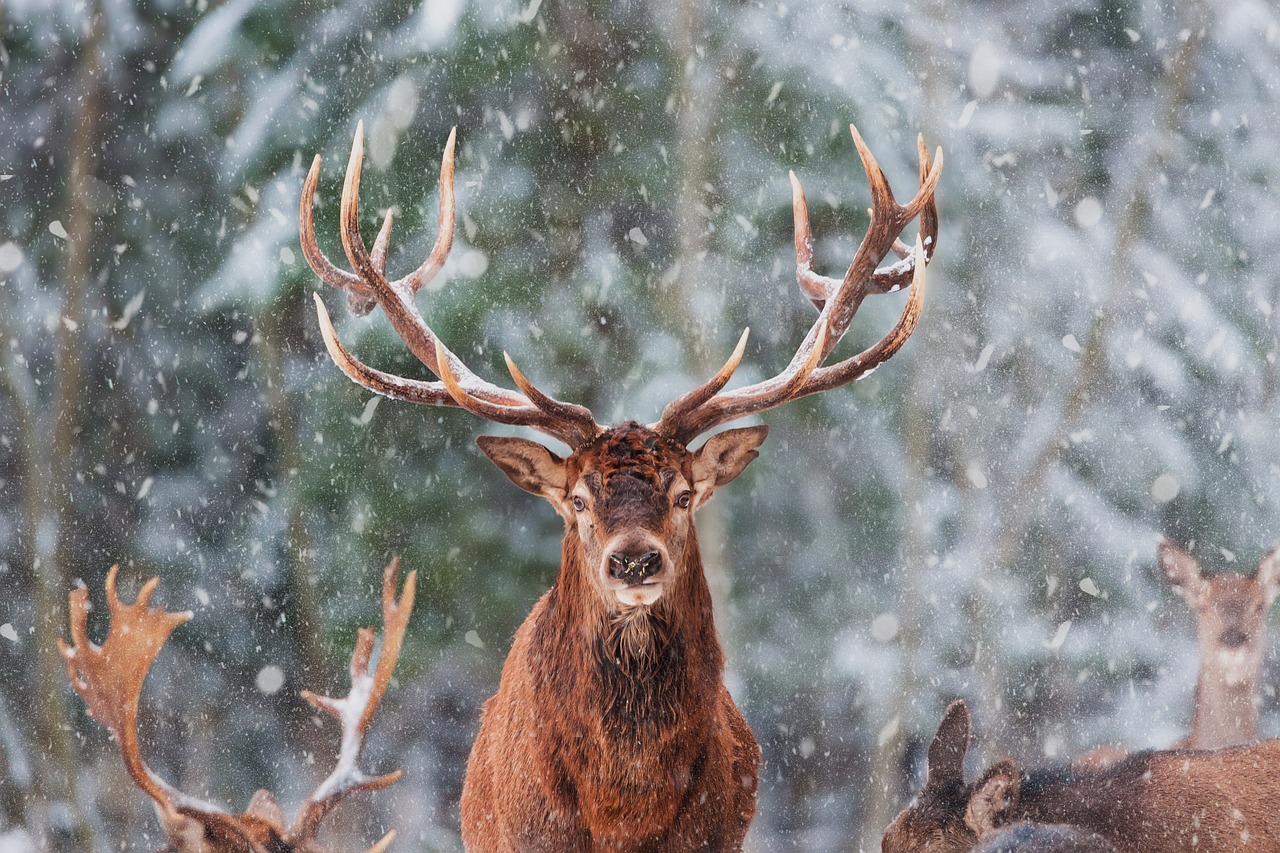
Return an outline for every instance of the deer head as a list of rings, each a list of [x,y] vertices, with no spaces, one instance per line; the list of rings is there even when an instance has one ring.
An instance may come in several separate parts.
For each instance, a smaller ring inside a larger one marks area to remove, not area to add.
[[[993,765],[973,784],[965,784],[964,763],[971,737],[971,718],[965,702],[957,700],[948,706],[928,750],[926,782],[911,804],[898,815],[882,835],[882,853],[960,853],[971,850],[981,837],[1010,822],[1018,800],[1021,771],[1012,761],[1002,760]]]
[[[1254,685],[1265,650],[1265,628],[1268,613],[1280,590],[1280,548],[1275,549],[1263,558],[1253,572],[1247,575],[1230,572],[1220,572],[1206,577],[1194,555],[1167,541],[1162,541],[1158,547],[1159,563],[1166,579],[1178,595],[1185,600],[1194,614],[1202,669],[1209,667],[1229,686]]]
[[[133,605],[121,603],[116,591],[117,567],[112,566],[105,584],[111,623],[108,635],[101,647],[89,641],[87,630],[88,592],[83,586],[70,592],[72,645],[60,644],[71,684],[86,702],[90,714],[111,732],[119,746],[128,773],[136,785],[153,800],[171,853],[328,853],[315,839],[322,821],[348,794],[382,788],[399,779],[400,771],[370,778],[356,766],[363,740],[394,670],[413,605],[416,572],[409,572],[398,600],[395,593],[398,564],[394,561],[385,569],[382,597],[384,629],[382,650],[372,674],[369,668],[376,637],[373,629],[360,629],[350,668],[352,687],[347,697],[336,699],[303,691],[308,702],[338,719],[342,731],[337,766],[306,801],[293,823],[287,826],[282,809],[268,790],[257,791],[245,813],[237,815],[176,790],[153,772],[141,757],[137,727],[139,698],[148,671],[174,629],[192,617],[190,612],[171,613],[148,605],[159,579],[146,582]],[[396,835],[392,830],[366,853],[383,853]]]
[[[357,129],[348,163],[340,210],[342,244],[354,273],[340,269],[317,247],[312,212],[321,159],[317,155],[304,185],[300,208],[301,249],[319,278],[346,292],[349,306],[360,314],[379,304],[400,337],[437,380],[423,381],[388,374],[359,362],[341,343],[318,293],[315,300],[322,335],[333,361],[355,382],[381,395],[422,404],[460,407],[496,423],[524,425],[567,443],[573,452],[564,459],[539,443],[519,438],[481,437],[480,447],[519,487],[546,498],[565,521],[569,537],[581,542],[583,582],[606,611],[656,607],[680,584],[682,572],[691,571],[682,556],[695,546],[691,514],[754,459],[767,430],[760,426],[722,432],[694,451],[689,445],[699,436],[722,424],[863,378],[900,349],[917,325],[924,295],[926,261],[932,254],[938,233],[933,195],[942,170],[941,150],[932,162],[922,140],[918,143],[920,188],[909,204],[898,205],[881,170],[855,128],[850,129],[872,188],[871,224],[845,276],[839,281],[812,272],[813,248],[806,201],[798,180],[791,174],[798,284],[820,313],[786,368],[769,380],[725,391],[744,354],[748,335],[745,330],[729,360],[708,382],[668,403],[657,423],[601,427],[586,407],[560,402],[534,387],[508,355],[505,362],[516,389],[508,389],[479,378],[436,336],[416,307],[415,293],[441,269],[452,243],[455,213],[453,187],[455,132],[448,137],[440,172],[440,212],[436,245],[422,266],[398,280],[386,278],[386,258],[392,219],[389,211],[370,252],[359,231],[358,196],[363,150],[363,125]],[[825,364],[865,297],[910,285],[911,294],[899,320],[886,336],[866,351],[831,364]],[[919,215],[922,229],[913,251],[897,239],[904,227]],[[878,265],[892,250],[903,260],[880,270]]]

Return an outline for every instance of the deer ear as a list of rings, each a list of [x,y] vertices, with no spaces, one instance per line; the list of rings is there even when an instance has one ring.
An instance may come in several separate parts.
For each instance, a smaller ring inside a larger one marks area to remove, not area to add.
[[[1264,590],[1265,598],[1268,608],[1272,605],[1280,591],[1280,546],[1277,546],[1261,560],[1253,575],[1254,579],[1261,584]]]
[[[565,461],[537,442],[521,438],[482,435],[476,438],[478,446],[508,477],[511,481],[524,490],[548,499],[558,510],[565,501],[567,478]]]
[[[757,448],[764,440],[769,429],[766,425],[748,427],[728,430],[717,434],[708,439],[695,454],[692,468],[696,501],[699,506],[709,498],[715,489],[732,481],[759,455]]]
[[[970,714],[964,700],[956,700],[948,706],[928,750],[926,787],[938,788],[951,784],[963,784],[964,764],[971,733]]]
[[[965,814],[965,825],[979,837],[1009,822],[1012,817],[1018,801],[1021,774],[1016,764],[1006,759],[991,766],[973,786]]]
[[[1162,573],[1177,595],[1185,599],[1191,606],[1196,607],[1202,600],[1205,587],[1205,583],[1200,565],[1193,555],[1166,540],[1162,540],[1158,547],[1158,559]]]

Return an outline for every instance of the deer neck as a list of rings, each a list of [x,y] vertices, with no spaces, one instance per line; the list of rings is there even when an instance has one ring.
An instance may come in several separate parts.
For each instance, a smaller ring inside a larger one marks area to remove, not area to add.
[[[636,729],[673,726],[693,709],[712,708],[720,687],[724,662],[713,621],[710,591],[703,573],[696,537],[691,531],[672,590],[651,607],[625,611],[607,608],[590,582],[583,546],[572,528],[564,539],[561,569],[535,633],[534,643],[546,649],[541,658],[559,662],[544,680],[549,690],[568,693],[581,716],[605,722],[605,727],[633,734]]]
[[[1215,651],[1202,652],[1200,670],[1195,696],[1192,730],[1189,745],[1195,748],[1210,749],[1250,742],[1257,739],[1257,713],[1255,702],[1257,683],[1257,671],[1250,671],[1242,678],[1229,678],[1226,672],[1213,659]]]

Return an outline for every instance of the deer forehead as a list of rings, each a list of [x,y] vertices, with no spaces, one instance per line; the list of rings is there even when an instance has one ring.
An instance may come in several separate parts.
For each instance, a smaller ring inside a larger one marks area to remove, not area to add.
[[[678,473],[688,477],[692,454],[679,442],[636,423],[628,423],[607,430],[596,440],[575,452],[571,458],[576,470],[571,470],[571,482],[581,481],[598,496],[620,493],[634,494],[639,490],[666,492]]]
[[[1214,609],[1225,615],[1242,615],[1250,611],[1264,600],[1264,592],[1260,583],[1247,576],[1231,573],[1223,573],[1206,578],[1210,593],[1208,598]]]

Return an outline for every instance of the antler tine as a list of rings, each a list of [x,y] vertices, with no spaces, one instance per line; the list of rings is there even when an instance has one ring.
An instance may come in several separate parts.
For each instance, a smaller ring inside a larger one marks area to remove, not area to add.
[[[663,423],[674,423],[680,420],[688,413],[703,405],[725,387],[738,367],[744,354],[750,331],[749,327],[744,329],[734,350],[727,361],[713,377],[704,385],[692,390],[673,400],[664,407],[658,423],[650,426],[656,429]]]
[[[534,388],[517,368],[512,374],[516,382],[532,390],[534,406],[512,407],[487,401],[475,395],[459,381],[448,361],[441,356],[440,362],[442,383],[452,397],[455,404],[478,416],[499,423],[530,426],[559,439],[574,448],[582,446],[598,436],[602,431],[588,410],[582,407],[573,407],[556,401]],[[507,356],[509,370],[515,364]]]
[[[192,612],[170,612],[149,606],[149,601],[160,580],[154,577],[142,587],[135,602],[129,606],[119,600],[116,583],[119,566],[112,566],[104,583],[111,624],[106,639],[100,647],[88,639],[87,616],[90,609],[88,590],[81,586],[69,592],[71,645],[58,641],[71,684],[87,704],[90,715],[111,732],[119,747],[127,772],[136,785],[156,804],[158,816],[169,840],[183,850],[198,849],[179,844],[183,839],[204,839],[207,829],[244,842],[253,853],[266,853],[243,821],[208,803],[178,791],[156,775],[141,757],[137,725],[141,690],[151,666],[174,630],[192,617]]]
[[[835,364],[817,369],[803,389],[795,398],[821,392],[864,378],[899,351],[915,330],[922,312],[926,288],[927,256],[922,237],[918,235],[913,257],[913,275],[910,294],[899,319],[886,335],[871,347],[856,355]]]
[[[812,272],[813,243],[807,204],[799,180],[791,173],[798,285],[819,310],[819,315],[783,372],[770,379],[728,392],[714,392],[695,406],[686,405],[688,394],[668,406],[655,428],[686,443],[716,425],[860,378],[897,352],[917,325],[923,301],[925,266],[936,242],[938,220],[934,196],[942,168],[942,150],[932,163],[922,137],[918,138],[920,188],[905,206],[896,202],[884,173],[855,127],[849,129],[866,173],[873,198],[869,226],[843,279],[838,281]],[[839,342],[866,295],[893,291],[912,280],[914,290],[897,324],[885,338],[865,352],[826,368],[821,365]],[[902,251],[899,233],[916,216],[922,218],[917,250],[891,268],[876,269],[890,251]]]
[[[304,254],[320,278],[347,290],[349,303],[359,310],[369,298],[380,304],[398,335],[415,355],[442,383],[420,382],[380,372],[361,364],[341,345],[326,312],[318,306],[318,316],[327,349],[343,371],[355,382],[390,397],[431,405],[457,405],[497,422],[530,426],[576,445],[597,435],[600,429],[586,408],[561,403],[541,393],[537,400],[480,379],[437,337],[415,306],[414,294],[440,271],[452,246],[456,215],[454,184],[456,128],[450,133],[441,161],[439,218],[435,247],[420,267],[397,281],[388,281],[384,272],[392,218],[389,212],[370,253],[359,231],[359,190],[363,157],[363,123],[357,125],[346,170],[340,210],[340,233],[345,253],[356,275],[337,270],[315,245],[311,206],[318,174],[318,157],[304,186],[301,220]],[[448,392],[449,381],[462,390],[461,396]],[[477,405],[467,405],[466,400],[477,401]]]
[[[304,256],[317,276],[327,283],[346,292],[350,309],[358,315],[368,314],[376,303],[371,289],[357,276],[334,265],[319,247],[316,239],[314,223],[314,197],[320,174],[321,156],[316,154],[304,183],[299,208],[300,242]]]
[[[599,435],[601,430],[588,409],[580,405],[563,403],[552,398],[538,389],[525,377],[509,354],[504,351],[504,359],[510,375],[521,392],[539,409],[555,421],[574,425],[583,439],[589,441]]]
[[[159,580],[153,578],[142,589],[134,605],[125,605],[118,597],[116,589],[117,566],[111,566],[105,585],[111,624],[107,638],[100,647],[88,640],[87,618],[90,607],[87,588],[78,587],[69,593],[71,646],[58,641],[71,683],[87,704],[90,715],[109,730],[117,741],[128,773],[138,787],[168,814],[176,815],[175,790],[153,773],[141,757],[137,730],[138,708],[143,683],[157,655],[173,631],[192,617],[190,612],[172,613],[148,607],[148,601]]]
[[[420,267],[396,282],[397,286],[403,286],[415,293],[423,286],[432,280],[443,267],[452,246],[455,231],[456,209],[454,183],[456,127],[451,129],[442,158],[439,183],[440,198],[436,242],[431,253]]]
[[[795,251],[797,260],[797,282],[804,293],[820,312],[826,302],[839,285],[839,281],[813,272],[812,268],[814,253],[813,240],[807,203],[802,185],[793,171],[789,171],[789,179],[792,187],[794,234]]]
[[[925,176],[918,191],[906,206],[897,203],[882,169],[855,126],[851,124],[850,131],[867,175],[872,195],[872,212],[867,231],[830,306],[831,332],[827,342],[824,359],[840,340],[866,296],[875,291],[877,266],[889,252],[902,228],[920,213],[933,194],[941,173],[942,157],[940,148],[936,163]]]
[[[313,293],[321,334],[331,359],[352,381],[376,393],[393,399],[429,405],[454,406],[458,405],[441,382],[425,382],[387,373],[368,366],[354,357],[340,341],[327,310],[318,293]]]
[[[350,665],[352,687],[345,698],[336,699],[304,691],[303,696],[313,705],[338,719],[342,730],[337,766],[310,796],[294,823],[285,841],[295,844],[313,840],[323,819],[344,798],[355,791],[380,789],[400,778],[401,770],[374,777],[367,776],[356,766],[364,738],[390,680],[398,659],[414,601],[416,570],[408,573],[398,600],[396,596],[396,582],[399,572],[398,559],[394,559],[384,572],[382,602],[384,628],[381,654],[372,675],[369,670],[376,633],[367,627],[360,629]]]

